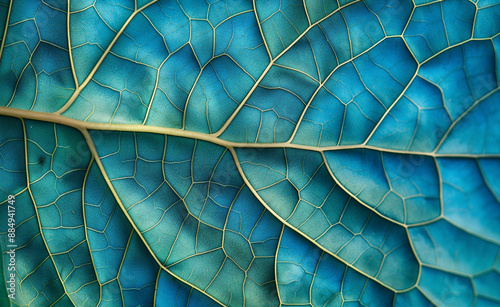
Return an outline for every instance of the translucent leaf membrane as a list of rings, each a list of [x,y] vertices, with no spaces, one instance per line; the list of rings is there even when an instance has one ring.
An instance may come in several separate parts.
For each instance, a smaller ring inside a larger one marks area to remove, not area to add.
[[[417,60],[421,62],[451,46],[461,43],[471,38],[474,18],[476,7],[472,2],[465,0],[456,0],[440,3],[431,3],[427,5],[423,5],[415,8],[404,33],[404,37]]]
[[[499,90],[500,66],[500,2],[496,0],[401,0],[277,1],[59,0],[0,0],[0,214],[7,220],[15,196],[15,223],[3,223],[0,230],[2,257],[0,305],[13,306],[279,306],[500,306],[500,267],[500,129]],[[16,249],[16,299],[9,303],[8,281],[13,243]],[[17,232],[14,242],[9,240],[10,226]]]
[[[421,151],[433,151],[445,137],[445,144],[454,141],[450,140],[462,124],[460,122],[472,120],[481,109],[492,109],[488,106],[491,95],[495,96],[494,90],[498,88],[497,79],[495,75],[495,53],[491,41],[473,41],[447,50],[420,66],[418,75],[409,86],[404,95],[395,105],[387,116],[381,123],[368,143],[377,146],[400,150]],[[479,146],[474,146],[471,139],[463,136],[460,141],[455,141],[454,146],[449,148],[448,152],[463,152],[463,146],[456,143],[469,144],[475,148],[487,148],[485,153],[490,153],[495,150],[493,145],[488,144],[488,134],[496,132],[494,127],[490,132],[483,128],[486,143]],[[451,135],[445,135],[448,129],[452,129]],[[478,126],[488,127],[488,123],[484,123]],[[421,95],[422,91],[430,95]],[[471,110],[474,105],[478,106]]]
[[[294,306],[298,305],[305,306],[342,306],[354,304],[367,306],[372,305],[389,306],[394,299],[394,293],[343,264],[318,248],[290,229],[285,227],[281,237],[276,263],[277,284],[283,306]]]
[[[432,302],[442,305],[477,301],[496,302],[495,290],[487,282],[498,283],[499,248],[494,223],[498,218],[487,195],[497,199],[496,159],[437,159],[437,165],[429,158],[421,158],[416,164],[416,157],[371,151],[329,151],[322,157],[320,153],[294,149],[237,149],[238,160],[252,187],[245,186],[227,149],[202,141],[144,133],[92,131],[92,136],[105,172],[101,173],[79,132],[66,126],[4,117],[2,123],[18,129],[8,129],[1,150],[14,145],[21,154],[27,145],[28,189],[19,181],[17,201],[23,204],[21,222],[16,231],[33,235],[22,235],[26,243],[18,251],[20,266],[26,276],[33,276],[45,266],[55,276],[42,287],[56,294],[42,296],[49,301],[88,302],[90,297],[98,297],[101,305],[122,303],[126,305],[150,304],[164,300],[164,293],[185,293],[178,299],[207,304],[212,301],[203,292],[228,305],[276,304],[274,275],[265,275],[275,267],[280,301],[284,304],[305,300],[303,303],[364,301],[370,305],[373,300],[393,300],[394,290],[409,290],[396,295],[395,304],[422,304]],[[333,164],[342,161],[355,170],[364,164],[369,175],[350,170],[352,176],[365,176],[376,179],[377,168],[384,169],[392,192],[381,186],[366,187],[374,195],[378,192],[393,193],[410,184],[425,195],[434,193],[431,187],[436,183],[418,174],[438,166],[441,175],[428,176],[439,179],[444,195],[442,219],[428,224],[418,223],[408,228],[408,233],[382,212],[374,215],[372,204],[363,202],[362,193],[347,190],[350,184],[338,185],[343,179]],[[456,207],[463,202],[452,201],[461,193],[484,193],[471,199],[485,199],[484,208]],[[274,213],[297,231],[287,228],[280,234],[281,224],[257,202],[250,189],[254,190]],[[55,189],[41,195],[38,185],[46,179]],[[22,154],[10,158],[13,165],[24,163]],[[41,259],[30,269],[32,255],[34,249]],[[19,285],[29,293],[24,275],[20,274]],[[339,272],[337,277],[321,274],[322,270]],[[26,295],[18,301],[38,299],[42,297]],[[465,185],[464,178],[471,180],[480,188]],[[344,293],[344,283],[358,285]],[[437,280],[448,286],[442,288],[433,286]],[[468,216],[468,223],[457,219],[456,211],[462,218]],[[409,168],[413,183],[404,177]],[[168,271],[189,284],[179,283]],[[56,210],[50,216],[59,218],[48,219],[47,210]],[[481,224],[474,223],[474,216],[482,217]],[[201,269],[208,275],[192,275]],[[113,197],[113,189],[119,195],[119,202]],[[107,185],[105,178],[109,178],[113,188]],[[43,246],[47,254],[36,251]],[[278,239],[280,244],[274,264]],[[474,210],[485,211],[483,217]],[[85,268],[90,271],[78,277]]]
[[[139,124],[144,122],[151,125],[181,128],[208,133],[216,132],[236,109],[267,65],[268,59],[251,6],[247,2],[227,4],[221,2],[208,5],[205,1],[184,2],[159,1],[135,11],[134,16],[129,23],[113,21],[123,26],[123,33],[118,38],[101,64],[96,66],[92,61],[84,61],[89,67],[83,75],[90,81],[73,104],[64,114],[69,117],[96,122],[123,123]],[[107,29],[111,40],[119,29]],[[96,53],[96,61],[102,56],[104,48],[99,48]],[[98,16],[86,16],[84,20],[95,19],[102,20]],[[85,48],[95,48],[95,44],[84,44]],[[124,13],[119,15],[127,19],[131,13]],[[83,11],[94,11],[97,4]],[[88,51],[82,50],[82,57],[89,55]],[[98,70],[91,73],[93,66]]]
[[[6,200],[9,194],[16,194],[22,191],[26,186],[26,169],[24,156],[25,152],[23,125],[21,121],[15,118],[1,116],[0,121],[2,124],[2,133],[0,136],[0,177],[10,180],[2,180],[2,184],[0,190],[0,199]]]
[[[330,253],[348,264],[394,289],[401,290],[411,288],[416,282],[419,270],[417,260],[413,254],[405,230],[388,219],[384,219],[352,198],[332,178],[320,154],[316,152],[288,149],[270,149],[266,150],[237,150],[242,168],[247,178],[264,202],[285,221]],[[352,182],[364,182],[356,180]]]
[[[385,153],[369,150],[348,150],[344,151],[330,151],[325,153],[325,158],[331,170],[332,174],[341,185],[352,195],[391,220],[408,224],[427,222],[439,217],[441,213],[441,206],[439,200],[439,178],[434,160],[428,156],[405,155],[390,153]]]
[[[43,123],[25,120],[26,132],[27,167],[29,183],[29,191],[33,197],[36,213],[35,218],[39,223],[41,229],[40,234],[44,241],[51,259],[54,264],[65,291],[75,304],[81,304],[88,300],[91,304],[96,304],[99,296],[99,286],[95,277],[95,272],[85,238],[85,227],[82,212],[82,193],[83,181],[90,159],[90,152],[76,152],[75,148],[84,141],[80,133],[75,129],[50,123]]]
[[[23,109],[47,112],[53,112],[62,107],[75,89],[75,85],[72,78],[70,60],[68,52],[68,41],[66,33],[66,1],[54,1],[53,5],[40,1],[13,1],[11,5],[11,12],[8,18],[7,34],[2,42],[3,47],[1,53],[0,75],[3,81],[0,86],[0,105]],[[2,28],[5,23],[1,17]]]
[[[92,136],[99,141],[98,152],[104,168],[126,211],[126,215],[137,228],[155,258],[171,272],[224,304],[238,306],[245,304],[274,306],[278,303],[273,272],[274,260],[281,224],[268,212],[264,209],[243,182],[234,164],[232,156],[225,148],[206,142],[154,134],[122,133],[104,133],[93,130]]]
[[[364,141],[386,110],[404,89],[418,67],[403,41],[397,37],[381,41],[384,35],[381,27],[376,18],[362,2],[348,6],[307,30],[302,37],[283,54],[270,69],[222,137],[229,140],[240,142],[284,142],[295,134],[294,143],[318,146],[356,144]],[[355,28],[360,24],[358,20],[363,18],[371,20],[369,31]],[[349,33],[360,36],[364,33],[371,36],[349,41]],[[373,82],[382,78],[387,79],[383,84]],[[355,24],[354,29],[349,28],[350,23]]]
[[[7,19],[9,15],[8,12],[10,4],[9,1],[3,0],[0,3],[0,33],[4,33],[5,28]],[[1,44],[3,40],[3,35],[1,39],[0,37],[0,44]]]
[[[39,111],[65,111],[63,115],[82,120],[104,123],[142,124],[183,129],[219,135],[228,141],[265,143],[292,141],[298,144],[317,146],[350,145],[368,142],[373,146],[418,152],[435,150],[447,133],[471,108],[485,100],[498,88],[495,72],[493,44],[499,27],[492,21],[498,9],[496,1],[477,1],[458,0],[442,2],[420,1],[342,1],[338,2],[280,1],[275,3],[238,1],[208,3],[201,1],[80,2],[66,7],[66,1],[31,2],[20,9],[21,1],[12,6],[0,69],[4,78],[3,105]],[[50,18],[52,26],[50,32],[43,26]],[[417,94],[423,90],[433,94],[423,96]],[[38,100],[51,102],[37,105]]]
[[[500,242],[500,233],[498,232],[500,213],[497,208],[500,204],[499,191],[500,184],[498,180],[498,160],[486,159],[473,160],[467,159],[439,159],[438,164],[441,170],[442,178],[443,208],[443,215],[452,222],[463,227],[477,236],[480,236],[496,242]]]
[[[456,124],[442,144],[438,151],[441,153],[448,153],[452,152],[466,154],[498,154],[500,150],[499,142],[494,141],[500,138],[500,130],[497,124],[500,120],[498,109],[498,101],[500,98],[499,92],[495,92],[490,96],[486,97],[482,102],[465,115],[461,121]]]
[[[273,307],[277,301],[273,270],[275,253],[282,225],[261,207],[236,172],[236,179],[226,177],[224,164],[232,161],[231,157],[223,154],[214,161],[213,171],[203,167],[203,161],[189,162],[199,168],[189,193],[178,204],[190,204],[189,209],[196,211],[198,203],[191,201],[200,197],[203,190],[211,192],[205,196],[207,203],[198,208],[197,216],[175,207],[163,208],[156,197],[160,194],[150,193],[154,210],[139,211],[148,201],[135,205],[135,210],[122,211],[119,202],[129,206],[126,199],[117,201],[95,161],[90,158],[90,152],[80,132],[70,127],[49,123],[3,117],[1,122],[4,140],[0,146],[2,161],[11,168],[2,167],[2,171],[11,172],[20,178],[1,184],[0,190],[14,192],[16,205],[16,282],[19,288],[14,304],[23,305],[37,305],[68,304],[96,306],[114,306],[123,304],[127,306],[161,304],[168,302],[181,306],[218,305],[210,296],[231,305],[255,305],[264,301]],[[131,224],[134,218],[144,214],[155,215],[155,211],[162,211],[166,224],[160,223],[143,232],[134,230],[149,226],[143,222]],[[164,257],[164,250],[155,254],[164,239],[169,240],[169,231],[175,231],[174,246],[169,257],[159,262],[159,256]],[[108,150],[116,139],[113,133],[94,131],[95,144],[108,145],[102,150]],[[209,263],[216,264],[222,255],[220,266],[207,271],[206,279],[191,275],[193,267],[204,267]],[[138,142],[150,148],[156,144],[146,143],[159,135],[144,135]],[[9,251],[7,231],[1,233],[2,251]],[[181,227],[172,230],[173,222],[167,220],[170,214],[178,216]],[[6,217],[9,205],[6,193],[0,207]],[[159,240],[146,248],[144,237]],[[143,158],[153,158],[155,152],[146,150]],[[222,192],[227,188],[236,190],[232,196]],[[187,182],[173,183],[180,191]],[[208,142],[197,146],[198,150],[205,146],[214,149]],[[8,264],[10,256],[4,252],[3,261]],[[178,167],[174,160],[164,165]],[[105,165],[114,155],[102,159]],[[228,284],[230,292],[220,292]],[[3,267],[4,274],[9,274],[8,266]],[[163,147],[159,147],[158,154],[163,155]],[[188,244],[190,235],[194,240],[192,245]],[[206,287],[194,289],[191,284]],[[141,181],[141,174],[137,174],[137,182]],[[225,180],[241,185],[236,187]],[[118,184],[116,191],[123,193]],[[173,298],[168,295],[178,293]],[[239,279],[233,279],[235,273]]]
[[[70,22],[68,25],[71,37],[71,50],[73,58],[75,71],[78,83],[82,84],[91,72],[115,36],[122,26],[131,15],[134,9],[134,1],[128,0],[126,1],[80,1],[71,3],[70,12]]]
[[[102,286],[102,296],[100,305],[104,306],[129,305],[152,305],[155,301],[158,305],[168,302],[181,306],[187,306],[186,302],[190,302],[191,306],[218,306],[215,302],[198,291],[181,282],[159,267],[130,224],[114,198],[96,164],[93,163],[86,178],[85,209],[89,247],[91,251],[99,282]]]
[[[18,183],[17,190],[3,184],[1,189],[15,196],[14,206],[8,202],[5,194],[1,209],[6,218],[9,206],[14,207],[15,233],[15,241],[8,241],[8,231],[2,233],[2,251],[15,250],[15,268],[18,289],[15,303],[22,305],[28,304],[50,305],[59,301],[68,303],[81,304],[85,302],[96,305],[99,299],[99,288],[85,238],[85,230],[81,207],[81,193],[83,180],[89,160],[89,154],[84,154],[77,160],[72,159],[72,153],[78,142],[84,140],[75,129],[48,123],[42,123],[34,121],[22,121],[10,118],[1,121],[2,128],[10,142],[4,143],[5,149],[12,143],[17,143],[16,156],[11,156],[7,163],[12,166],[23,164],[22,176],[26,178],[23,183]],[[9,133],[9,124],[19,129]],[[10,259],[9,254],[4,254],[4,263]],[[7,276],[11,271],[4,267],[4,271]],[[46,188],[41,187],[46,184]]]

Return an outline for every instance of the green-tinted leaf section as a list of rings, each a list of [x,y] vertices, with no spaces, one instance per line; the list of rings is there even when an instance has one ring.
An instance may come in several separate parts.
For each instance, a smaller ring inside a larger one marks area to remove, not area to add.
[[[15,298],[12,302],[20,306],[49,306],[60,300],[66,294],[56,271],[54,264],[49,255],[40,232],[38,217],[36,213],[28,191],[26,190],[20,194],[16,195],[15,210],[16,231],[15,244],[17,247],[15,251],[15,269],[16,279],[15,283],[16,293]],[[0,234],[2,256],[4,265],[2,269],[5,276],[10,276],[11,271],[8,270],[8,263],[10,263],[10,255],[6,253],[12,248],[7,246],[8,233],[4,225]],[[8,216],[8,207],[9,203],[4,200],[0,207],[0,212],[4,217]],[[5,306],[9,306],[8,302]]]
[[[243,100],[265,68],[268,63],[268,59],[253,11],[239,15],[233,16],[216,27],[214,31],[215,37],[214,58],[205,67],[192,91],[185,108],[185,129],[208,133],[212,133],[218,131]],[[205,43],[201,48],[206,49]],[[205,65],[204,61],[199,65]]]
[[[277,65],[291,69],[308,76],[312,79],[319,81],[327,77],[327,76],[338,64],[336,57],[335,50],[332,46],[328,44],[327,35],[320,25],[319,25],[312,28],[285,53],[280,58],[275,61]],[[322,58],[331,58],[333,61],[321,61]]]
[[[205,132],[217,130],[240,102],[267,65],[268,61],[255,19],[252,13],[246,13],[229,18],[215,29],[215,58],[200,75],[200,67],[192,48],[188,45],[184,45],[181,49],[172,53],[165,61],[159,73],[159,79],[146,123],[150,125],[178,128],[183,128],[184,113],[186,109],[187,128]],[[151,10],[146,11],[147,17],[156,22],[155,27],[164,27],[165,16],[160,16],[153,10],[154,5]],[[167,44],[172,35],[166,36]]]
[[[256,8],[266,42],[274,58],[287,48],[304,32],[310,29],[311,24],[321,20],[335,12],[338,7],[333,1],[315,1],[282,1],[278,2],[257,2]],[[348,29],[349,38],[342,43],[347,50],[352,50],[351,56],[356,56],[381,39],[388,33],[388,35],[400,34],[405,21],[409,16],[411,4],[395,5],[384,11],[382,4],[376,4],[371,1],[367,3],[356,1],[341,1],[341,13],[333,14],[335,20],[336,27]],[[385,33],[383,27],[387,28]]]
[[[334,151],[325,152],[326,161],[336,179],[353,195],[366,204],[385,216],[400,223],[411,224],[429,221],[439,216],[441,212],[441,207],[439,199],[439,178],[434,160],[426,156],[393,154],[361,149]]]
[[[290,138],[297,125],[301,124],[294,142],[302,144],[318,146],[342,144],[356,144],[364,141],[384,112],[404,89],[416,70],[416,63],[401,39],[388,39],[375,46],[373,50],[354,60],[354,65],[349,62],[353,57],[365,52],[384,37],[376,32],[356,28],[349,32],[345,22],[359,24],[359,19],[366,18],[377,18],[362,4],[354,4],[343,9],[311,29],[280,58],[263,79],[222,137],[231,141],[244,142],[284,142]],[[370,43],[365,44],[362,35],[375,35]],[[298,121],[307,105],[311,105],[301,122]],[[360,38],[349,43],[349,33]],[[382,83],[373,82],[382,78],[387,81]],[[318,84],[318,80],[325,80],[328,76],[328,81]],[[323,136],[323,130],[330,131]],[[394,58],[398,58],[398,62],[394,62]]]
[[[134,8],[134,1],[131,0],[121,1],[114,0],[110,1],[103,0],[91,1],[71,1],[71,11],[69,28],[71,39],[72,54],[77,78],[80,84],[84,81],[93,69],[118,32],[133,12]]]
[[[358,305],[369,306],[373,305],[390,306],[394,298],[394,293],[372,280],[358,273],[324,252],[286,226],[283,231],[277,256],[276,271],[278,288],[283,306],[293,306],[299,304],[307,306],[349,306]]]
[[[500,284],[500,274],[496,271],[492,271],[477,277],[473,279],[475,289],[476,289],[478,296],[486,299],[486,301],[491,301],[492,306],[495,303],[500,303],[500,293],[496,290],[496,286]]]
[[[9,17],[9,13],[10,1],[8,0],[4,0],[0,1],[0,44],[2,43],[3,39],[3,35],[6,28],[6,24]],[[0,52],[1,54],[1,50]]]
[[[86,176],[86,170],[77,168],[89,163],[89,152],[80,134],[68,127],[33,121],[26,121],[28,140],[28,164],[30,168],[30,179],[35,178],[42,174],[40,178],[31,182],[31,187],[34,197],[42,200],[35,211],[27,190],[16,196],[16,276],[17,297],[14,303],[25,306],[47,306],[56,303],[62,306],[69,306],[75,304],[79,306],[96,306],[98,301],[104,306],[115,306],[122,303],[133,306],[153,304],[158,267],[136,235],[131,237],[131,227],[116,204],[95,164]],[[86,184],[86,207],[87,233],[94,263],[90,260],[86,242],[83,235],[82,200],[70,199],[73,193],[81,197],[83,180]],[[170,281],[157,290],[181,291],[189,293],[195,291],[182,283]],[[52,179],[48,186],[54,186],[54,195],[42,195],[37,190],[37,182]],[[16,140],[16,134],[5,135],[12,138],[12,144],[19,140],[20,146],[14,150],[20,161],[24,160],[24,139]],[[23,131],[19,120],[4,117],[1,124],[18,125],[19,131]],[[2,251],[6,252],[11,248],[5,244],[8,232],[2,232]],[[39,146],[40,137],[45,137],[49,146]],[[4,202],[0,207],[6,217],[8,202]],[[53,219],[48,219],[46,211],[56,208],[52,215]],[[100,280],[98,287],[93,266],[94,264]],[[212,302],[208,297],[202,295],[199,299],[205,302]],[[43,253],[46,245],[52,254]],[[40,234],[38,220],[41,225],[44,237]],[[38,160],[31,162],[31,156],[36,156]],[[4,254],[4,261],[10,258],[8,254]],[[14,187],[6,187],[10,193]],[[8,274],[8,265],[3,268]],[[180,304],[186,297],[180,297]],[[56,272],[53,263],[58,267]]]
[[[104,133],[93,130],[92,137],[97,141],[96,145],[104,167],[127,212],[152,250],[155,257],[177,276],[212,296],[224,304],[237,306],[257,303],[272,306],[278,304],[273,272],[274,260],[281,224],[267,212],[244,184],[229,153],[225,148],[209,143],[190,139],[143,133]]]
[[[0,304],[3,306],[11,306],[11,301],[9,297],[8,298],[9,293],[7,291],[7,285],[9,282],[10,278],[10,274],[5,274],[3,267],[4,268],[5,267],[3,257],[4,259],[3,254],[1,258],[0,256],[0,264],[2,268],[1,272],[0,273],[0,278],[2,278],[2,282],[0,282],[0,288],[1,286],[0,293]]]
[[[273,66],[252,94],[246,104],[239,113],[222,137],[229,140],[239,142],[258,142],[262,143],[283,142],[289,139],[300,117],[302,111],[318,85],[317,81],[308,76],[294,70]]]
[[[96,305],[99,298],[99,287],[86,240],[82,207],[83,203],[82,196],[83,183],[90,160],[90,153],[80,132],[72,128],[55,124],[28,120],[26,124],[29,179],[30,189],[37,208],[38,217],[45,242],[71,300],[76,304],[86,303]]]
[[[263,40],[260,34],[258,25],[253,12],[248,12],[240,15],[236,15],[226,20],[215,28],[215,57],[226,55],[235,61],[246,72],[256,79],[261,75],[269,63],[269,59],[267,55]],[[242,4],[237,8],[242,11],[247,10],[251,2],[245,1],[245,4]],[[227,1],[225,5],[232,5],[231,1]],[[225,3],[221,1],[218,5]],[[229,11],[236,9],[232,7]]]
[[[159,125],[164,127],[181,128],[210,133],[218,130],[241,102],[267,64],[266,54],[253,12],[242,13],[245,6],[240,6],[228,20],[215,27],[206,21],[190,19],[177,3],[166,3],[160,2],[149,7],[133,18],[106,57],[89,83],[64,115],[82,120],[98,122],[125,123]],[[188,8],[195,4],[187,3]],[[170,14],[176,16],[173,20]]]
[[[53,112],[62,107],[75,89],[75,85],[72,76],[68,51],[68,44],[66,32],[66,13],[65,0],[61,7],[53,6],[41,1],[13,1],[4,47],[1,52],[0,71],[0,77],[3,81],[0,86],[0,105],[23,109],[47,112]]]
[[[118,39],[110,52],[131,62],[138,63],[156,68],[158,68],[160,65],[169,54],[163,36],[155,30],[153,24],[148,20],[146,16],[142,14],[138,14],[128,25]]]
[[[2,132],[0,135],[0,178],[3,178],[0,182],[0,198],[2,201],[8,198],[8,195],[15,195],[23,190],[26,186],[26,171],[24,149],[24,141],[23,128],[21,120],[15,118],[0,116],[0,128]]]
[[[91,250],[94,264],[100,284],[108,283],[117,277],[120,270],[122,260],[132,231],[132,227],[117,204],[112,194],[94,162],[91,168],[86,179],[85,188],[85,214],[89,246]]]
[[[471,306],[474,299],[474,292],[472,282],[470,278],[430,268],[424,266],[422,269],[421,275],[419,283],[419,288],[432,300],[439,306]],[[443,287],[438,287],[435,285],[447,285]]]
[[[200,71],[200,67],[196,62],[193,51],[189,46],[186,45],[176,52],[171,54],[163,63],[159,71],[158,80],[151,106],[149,115],[145,124],[157,126],[176,128],[182,128],[183,124],[183,117],[187,99]]]
[[[238,149],[237,153],[243,170],[252,186],[273,211],[295,228],[332,254],[366,274],[397,290],[408,289],[416,283],[418,272],[418,264],[412,251],[404,228],[382,218],[353,199],[332,179],[320,154],[315,152],[291,149],[270,149],[264,150]],[[397,203],[395,194],[386,207]]]
[[[159,306],[167,303],[187,306],[186,302],[191,301],[196,305],[198,300],[202,306],[217,304],[205,295],[183,283],[177,280],[165,271],[158,272],[159,268],[149,252],[136,235],[132,235],[132,227],[118,205],[97,167],[94,163],[87,177],[85,188],[85,210],[89,243],[100,284],[102,285],[102,296],[100,306],[133,305],[152,305],[154,301]],[[158,274],[160,274],[160,279],[156,280]],[[124,301],[122,301],[122,292]]]
[[[249,11],[253,9],[252,2],[245,0],[230,0],[228,1],[218,1],[209,3],[209,7],[207,11],[208,20],[214,27],[220,25],[224,21],[232,17],[236,17],[237,14],[245,11]],[[185,1],[181,1],[184,7],[188,7],[187,6],[194,1]],[[197,2],[196,7],[201,7]],[[195,5],[190,5],[194,7]],[[199,1],[200,3],[203,1]]]
[[[363,143],[385,112],[405,89],[417,69],[417,65],[402,40],[398,38],[390,38],[381,42],[368,52],[360,56],[353,61],[340,66],[334,70],[327,81],[320,87],[311,101],[300,123],[293,141],[295,143],[314,146],[349,145]]]
[[[401,293],[397,293],[394,302],[394,306],[402,306],[400,307],[409,306],[433,307],[434,307],[435,303],[432,302],[425,296],[422,293],[418,288],[415,288],[411,290],[410,291]]]
[[[141,124],[147,112],[149,102],[151,99],[157,73],[156,69],[149,67],[145,65],[124,59],[111,54],[107,56],[102,64],[87,87],[83,90],[73,106],[65,113],[66,116],[73,117],[83,120],[87,120],[103,122],[131,124]]]
[[[415,1],[401,0],[366,0],[365,2],[368,8],[379,18],[383,28],[386,35],[400,35],[403,31],[411,14]]]
[[[189,35],[190,31],[189,18],[183,10],[179,1],[158,1],[143,11],[146,18],[150,20],[156,31],[159,32],[166,44],[167,48],[171,53],[178,49],[189,41]],[[199,7],[203,9],[203,5]]]
[[[118,281],[114,280],[109,283],[102,285],[102,293],[101,302],[98,306],[114,306],[119,305],[123,306],[122,300],[121,291]]]
[[[64,235],[60,238],[51,238],[51,242],[42,236],[41,228],[44,236],[49,234],[48,221],[41,213],[41,208],[34,205],[30,195],[30,191],[26,189],[26,162],[28,163],[30,174],[30,182],[36,171],[31,168],[35,162],[40,160],[32,161],[33,156],[28,148],[28,161],[25,161],[25,141],[29,142],[36,141],[37,135],[32,133],[34,129],[42,133],[49,142],[54,136],[54,125],[49,125],[51,129],[48,134],[43,128],[48,126],[30,120],[25,122],[28,138],[25,140],[23,124],[20,120],[8,117],[2,117],[0,121],[2,136],[0,151],[2,159],[2,170],[8,174],[2,174],[0,188],[3,193],[0,208],[1,214],[7,219],[9,206],[14,207],[15,233],[14,242],[9,242],[6,219],[0,234],[0,241],[4,266],[2,268],[4,276],[10,277],[9,273],[16,272],[15,282],[16,294],[13,304],[24,306],[44,306],[56,303],[65,303],[69,307],[74,302],[97,302],[99,294],[92,287],[92,270],[86,272],[85,276],[80,275],[87,267],[80,262],[86,262],[85,248],[76,254],[77,247],[67,253],[66,257],[73,257],[75,263],[69,264],[64,262],[65,253],[58,254],[48,253],[47,247],[51,248],[56,244],[69,239]],[[77,184],[78,179],[62,176],[66,183],[57,185],[61,193],[70,185]],[[63,138],[68,128],[58,126],[60,134],[59,144],[64,146],[70,143]],[[15,248],[15,266],[9,266],[11,257],[7,252]],[[7,203],[7,195],[15,195],[15,200],[14,204]],[[58,220],[59,222],[67,224],[67,220]],[[61,171],[62,167],[56,166],[57,171]],[[10,271],[9,267],[15,267],[15,271]],[[53,156],[60,157],[60,152]],[[86,281],[91,281],[85,288]],[[81,206],[81,202],[76,204]]]
[[[265,210],[262,206],[255,198],[248,188],[244,187],[233,204],[226,223],[225,239],[224,246],[227,255],[237,263],[240,267],[250,266],[247,274],[248,278],[244,285],[245,293],[254,293],[255,296],[245,296],[245,303],[249,306],[273,306],[278,303],[275,282],[274,270],[269,268],[274,267],[275,257],[280,232],[282,225],[272,214]],[[264,288],[268,292],[266,296],[260,295],[259,287]],[[255,257],[253,260],[248,253],[248,248]]]
[[[122,291],[123,302],[124,306],[153,306],[155,298],[154,295],[156,286],[155,284],[158,271],[158,266],[136,233],[133,233],[127,245],[126,253],[122,262],[118,281]]]
[[[71,94],[75,87],[71,74],[66,33],[66,14],[58,9],[40,1],[13,1],[7,34],[1,54],[0,69],[0,78],[4,81],[0,85],[0,105],[23,109],[47,112],[53,112],[62,107]]]
[[[0,138],[0,178],[13,178],[10,180],[2,180],[0,183],[0,198],[2,202],[0,206],[0,211],[7,218],[4,224],[8,226],[8,209],[9,203],[7,202],[9,194],[16,195],[23,190],[26,186],[25,161],[24,156],[24,142],[22,122],[20,120],[9,117],[0,117],[0,128],[3,132]],[[5,306],[11,306],[8,295],[12,293],[7,291],[10,280],[10,273],[9,269],[10,255],[4,253],[8,251],[8,229],[3,226],[1,230],[1,235],[0,250],[2,254],[0,261],[2,269],[0,273],[1,282],[0,283],[0,305]],[[0,27],[5,20],[0,19]],[[0,15],[2,18],[7,16]],[[1,5],[0,9],[4,9]]]

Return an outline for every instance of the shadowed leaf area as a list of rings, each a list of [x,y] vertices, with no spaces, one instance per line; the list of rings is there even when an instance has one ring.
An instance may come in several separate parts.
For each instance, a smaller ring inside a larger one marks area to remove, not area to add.
[[[0,0],[0,237],[1,259],[0,306],[341,306],[500,306],[500,0],[93,0]]]

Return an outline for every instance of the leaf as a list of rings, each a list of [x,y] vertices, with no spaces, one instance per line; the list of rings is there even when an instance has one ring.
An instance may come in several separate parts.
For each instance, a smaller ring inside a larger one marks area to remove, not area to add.
[[[495,0],[411,1],[407,0],[275,1],[98,0],[94,1],[32,0],[0,0],[0,198],[2,267],[1,306],[345,306],[500,306],[500,124],[499,95],[500,2]]]

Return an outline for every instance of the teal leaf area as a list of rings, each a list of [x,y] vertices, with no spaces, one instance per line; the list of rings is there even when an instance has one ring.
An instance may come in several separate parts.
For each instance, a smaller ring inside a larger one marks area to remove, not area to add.
[[[0,306],[126,306],[250,306],[344,306],[410,306],[500,306],[500,0],[0,0]]]

